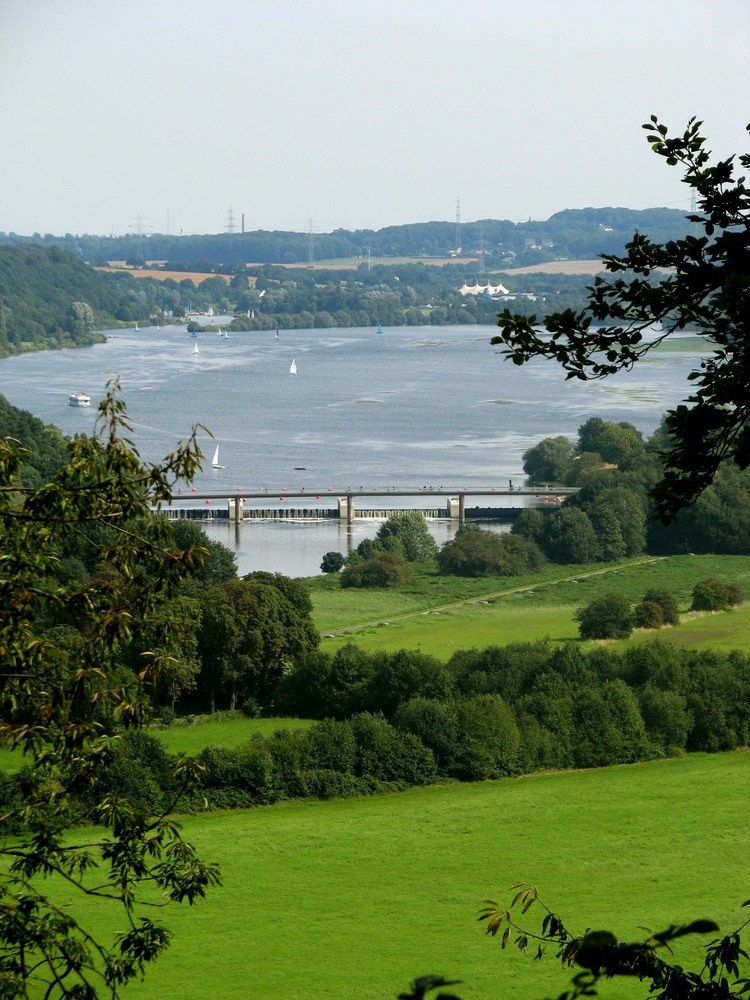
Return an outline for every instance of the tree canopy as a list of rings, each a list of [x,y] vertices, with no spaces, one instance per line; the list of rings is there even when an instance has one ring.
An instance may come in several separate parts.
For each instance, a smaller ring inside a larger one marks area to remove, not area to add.
[[[678,332],[694,328],[706,341],[706,357],[689,377],[694,392],[666,416],[667,439],[662,477],[652,490],[656,516],[666,523],[673,521],[679,511],[693,502],[712,482],[720,464],[731,457],[742,470],[750,464],[750,191],[743,176],[735,177],[734,156],[711,165],[701,122],[691,118],[683,134],[671,138],[666,127],[654,115],[644,126],[653,150],[671,166],[681,164],[685,170],[684,181],[694,192],[699,213],[687,216],[704,234],[659,243],[636,231],[623,256],[602,255],[609,277],[595,277],[586,311],[565,310],[547,316],[541,333],[535,316],[516,315],[505,309],[497,321],[502,333],[491,342],[505,345],[508,357],[518,366],[539,355],[558,361],[571,379],[595,380],[632,367],[657,345]],[[750,153],[739,156],[741,167],[750,168]]]
[[[180,623],[169,600],[198,559],[193,548],[175,549],[167,520],[148,517],[151,508],[167,501],[176,481],[190,480],[201,456],[193,436],[158,465],[143,464],[129,436],[130,426],[115,384],[101,404],[96,435],[70,442],[66,463],[43,486],[22,486],[23,453],[13,439],[0,438],[0,607],[0,738],[26,755],[21,797],[3,804],[0,850],[0,997],[113,997],[168,946],[171,933],[140,906],[144,886],[158,886],[165,901],[197,901],[219,878],[218,869],[201,861],[168,815],[184,793],[196,787],[199,769],[186,758],[174,766],[169,801],[158,815],[126,793],[117,792],[114,780],[123,733],[146,725],[150,715],[150,694],[172,660],[170,638]],[[53,881],[59,877],[74,891],[107,899],[120,913],[123,928],[113,944],[104,940],[99,928],[80,924],[75,906],[58,905]],[[99,553],[102,571],[84,581],[60,581],[60,539],[94,527],[102,528]],[[138,648],[138,672],[123,679],[119,656],[147,631],[152,644]],[[84,820],[96,825],[81,838],[72,833]]]

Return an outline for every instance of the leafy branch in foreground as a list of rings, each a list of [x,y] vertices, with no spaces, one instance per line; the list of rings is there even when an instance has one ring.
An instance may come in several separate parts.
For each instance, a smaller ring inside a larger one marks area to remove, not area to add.
[[[700,213],[686,217],[702,227],[704,234],[659,245],[638,232],[626,246],[626,257],[603,256],[605,267],[616,278],[595,278],[585,312],[567,310],[547,316],[540,332],[535,316],[519,316],[505,310],[497,319],[502,332],[491,341],[506,346],[505,354],[518,366],[537,356],[556,360],[567,373],[567,379],[596,380],[630,368],[657,345],[676,332],[694,328],[706,341],[706,354],[699,367],[687,377],[695,389],[683,404],[668,412],[665,423],[669,438],[661,481],[653,489],[656,516],[668,524],[711,483],[721,462],[731,458],[744,470],[750,463],[750,191],[743,177],[734,177],[734,157],[710,165],[700,120],[691,119],[683,135],[669,138],[667,128],[653,116],[644,126],[653,151],[671,165],[682,164],[685,169],[684,182],[693,190]],[[738,157],[742,168],[750,168],[750,153]],[[647,340],[644,334],[662,330]]]
[[[740,976],[740,961],[749,959],[741,944],[741,933],[750,922],[750,918],[729,935],[714,939],[706,946],[704,964],[698,972],[691,972],[662,958],[663,951],[672,954],[671,944],[679,938],[695,934],[715,933],[720,929],[713,921],[700,919],[683,926],[672,926],[658,933],[648,932],[645,940],[633,943],[620,942],[612,932],[603,930],[573,934],[559,917],[540,900],[537,888],[526,883],[515,883],[509,890],[515,894],[506,909],[490,899],[484,901],[478,919],[486,923],[486,934],[500,937],[503,950],[512,942],[524,953],[533,947],[535,960],[541,959],[550,946],[564,968],[580,967],[572,981],[572,988],[559,996],[558,1000],[575,1000],[579,997],[597,995],[596,988],[602,980],[622,976],[648,983],[648,997],[666,1000],[702,1000],[739,997],[750,994],[750,979]],[[522,919],[535,906],[544,910],[541,922],[533,927],[523,926]],[[750,905],[749,899],[742,906]]]
[[[143,726],[150,717],[149,690],[167,662],[164,656],[147,652],[137,675],[123,675],[122,654],[143,626],[150,626],[158,650],[174,624],[165,612],[166,600],[201,557],[193,548],[182,552],[172,544],[170,524],[150,513],[169,497],[176,480],[190,481],[202,458],[194,435],[158,465],[142,463],[128,433],[131,428],[115,382],[100,406],[95,435],[71,442],[67,464],[48,483],[34,490],[17,487],[24,454],[10,438],[0,441],[0,738],[6,745],[22,748],[27,761],[11,794],[0,805],[0,998],[115,996],[169,945],[170,932],[146,914],[170,901],[194,903],[221,881],[217,866],[203,862],[168,815],[181,797],[201,783],[200,767],[185,759],[173,768],[171,802],[154,816],[117,788],[118,743],[123,730]],[[63,582],[60,556],[71,533],[104,529],[99,552],[101,571],[82,581]],[[72,896],[82,894],[114,903],[117,912],[86,927],[79,919]]]

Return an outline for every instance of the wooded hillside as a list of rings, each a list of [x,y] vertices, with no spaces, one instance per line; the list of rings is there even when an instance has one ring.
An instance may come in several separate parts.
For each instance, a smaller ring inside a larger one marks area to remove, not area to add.
[[[660,208],[639,211],[623,208],[589,208],[562,211],[543,221],[530,220],[521,223],[490,219],[460,224],[438,221],[386,227],[380,230],[339,230],[329,233],[313,233],[256,231],[180,236],[168,234],[129,234],[115,237],[36,234],[31,237],[0,233],[0,242],[21,245],[27,243],[59,247],[93,263],[130,259],[159,260],[181,265],[181,269],[207,270],[194,264],[205,261],[221,264],[244,263],[309,264],[310,260],[349,259],[353,261],[376,257],[450,257],[461,247],[460,257],[483,256],[491,266],[522,266],[564,258],[594,258],[603,253],[621,253],[636,229],[659,243],[683,237],[692,227],[681,210]]]

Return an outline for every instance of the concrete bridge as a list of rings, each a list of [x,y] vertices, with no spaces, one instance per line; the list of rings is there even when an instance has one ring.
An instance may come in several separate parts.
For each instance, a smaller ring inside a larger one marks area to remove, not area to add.
[[[508,488],[478,487],[455,489],[428,486],[411,488],[397,487],[337,490],[328,486],[324,491],[273,489],[224,491],[191,491],[173,494],[169,505],[161,510],[168,518],[228,518],[240,524],[245,520],[274,519],[337,518],[351,524],[356,517],[384,517],[409,510],[420,510],[425,516],[451,518],[463,524],[467,518],[512,521],[526,509],[554,510],[570,495],[577,492],[577,487],[515,487],[510,484]],[[491,499],[492,503],[467,508],[467,501],[481,498]],[[307,500],[309,506],[293,506],[289,501]],[[377,506],[360,504],[363,499],[379,501]],[[400,499],[413,501],[404,507],[398,503]],[[218,508],[212,506],[216,500],[227,506]]]

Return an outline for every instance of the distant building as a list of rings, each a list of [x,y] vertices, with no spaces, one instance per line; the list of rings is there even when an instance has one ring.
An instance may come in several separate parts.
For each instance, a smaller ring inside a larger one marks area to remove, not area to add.
[[[470,287],[465,281],[459,291],[462,296],[470,295],[475,296],[482,296],[491,297],[510,294],[508,289],[501,285],[493,286],[489,284],[485,285],[476,284]]]

